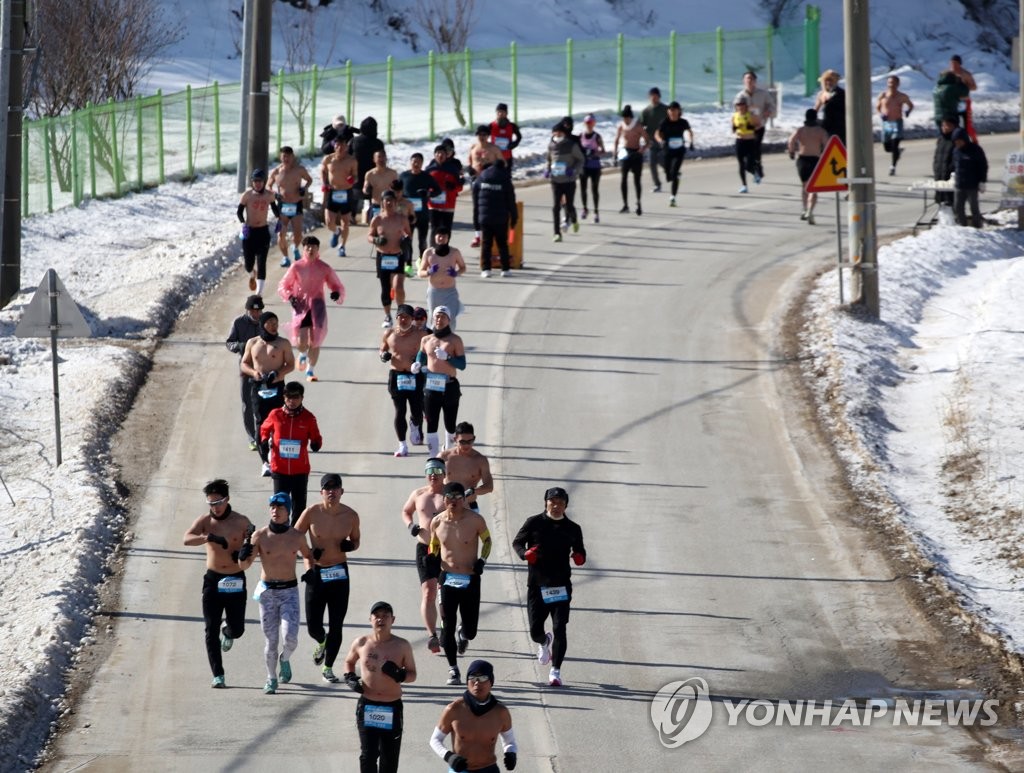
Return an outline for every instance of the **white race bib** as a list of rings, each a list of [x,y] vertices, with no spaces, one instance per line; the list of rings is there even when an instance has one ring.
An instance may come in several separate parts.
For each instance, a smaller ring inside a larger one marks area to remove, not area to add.
[[[409,200],[412,204],[414,212],[418,213],[422,211],[424,206],[423,199],[418,197],[416,198],[410,198]]]
[[[331,190],[331,198],[332,202],[340,204],[348,203],[348,197],[349,191],[347,190]]]
[[[370,727],[388,730],[393,729],[394,723],[394,712],[392,707],[371,705],[368,704],[364,706],[364,713],[363,718],[365,727]]]
[[[331,567],[324,567],[319,570],[322,583],[323,582],[328,582],[348,579],[346,570],[344,566],[339,564]]]
[[[679,149],[683,147],[683,137],[669,137],[668,140],[668,145],[669,149],[675,150]]]
[[[252,597],[254,601],[259,601],[262,594],[267,588],[266,583],[262,580],[260,580],[255,589]]]
[[[218,581],[217,587],[219,593],[240,593],[244,591],[244,578],[238,577],[225,577]]]
[[[464,574],[458,574],[448,573],[443,584],[448,587],[460,589],[469,587],[471,579],[470,575]]]
[[[441,206],[445,205],[447,201],[447,194],[443,192],[434,196],[429,199],[431,203],[437,206]]]
[[[288,459],[296,459],[300,457],[301,444],[299,440],[285,439],[281,439],[279,443],[279,454],[281,458]]]
[[[380,266],[382,270],[397,270],[399,265],[400,255],[380,255]]]
[[[413,374],[399,373],[396,379],[396,383],[398,391],[414,391],[416,387],[416,379]]]
[[[565,176],[566,174],[567,166],[566,162],[562,161],[556,161],[552,163],[551,170],[552,176]]]
[[[298,209],[298,203],[282,203],[280,209],[282,216],[290,218],[296,216]]]
[[[569,600],[567,589],[564,585],[557,587],[542,587],[541,590],[542,599],[545,604],[550,604]]]
[[[501,136],[494,138],[494,144],[502,151],[508,150],[510,143],[510,138]]]
[[[445,374],[433,373],[427,373],[426,377],[425,388],[430,391],[440,392],[444,392],[447,384],[448,378]]]

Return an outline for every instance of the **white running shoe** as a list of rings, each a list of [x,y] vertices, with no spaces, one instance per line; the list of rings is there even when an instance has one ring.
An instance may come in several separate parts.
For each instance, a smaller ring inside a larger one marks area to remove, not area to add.
[[[813,214],[814,213],[809,213],[807,219],[808,224],[813,225],[815,225],[815,220]]]
[[[553,636],[551,632],[547,632],[545,636],[545,641],[538,646],[537,658],[539,663],[542,665],[548,665],[551,661],[551,645],[553,640]]]
[[[506,278],[510,276],[511,276],[511,271],[507,270],[502,270],[501,273],[501,277]]]
[[[412,445],[423,445],[423,437],[421,429],[413,425],[409,429],[409,440]]]
[[[742,185],[739,189],[739,193],[747,193],[748,189],[746,185]]]
[[[560,687],[563,685],[560,673],[560,669],[556,668],[551,668],[549,674],[549,685],[555,687]]]
[[[438,433],[433,433],[427,432],[426,437],[429,457],[436,457],[439,452],[439,442]]]
[[[452,450],[455,446],[455,438],[454,434],[445,432],[445,439],[444,450]]]
[[[462,683],[460,672],[457,666],[449,667],[449,673],[446,685],[458,685]]]
[[[481,270],[480,274],[481,278],[490,278],[491,276],[491,271],[486,269],[485,270]]]
[[[271,470],[270,466],[268,462],[263,462],[261,472],[262,477],[271,477]]]
[[[800,218],[802,220],[807,220],[808,216],[808,209],[807,211],[806,209],[802,211]]]
[[[394,453],[394,457],[407,457],[409,452],[406,442],[402,441],[399,444],[397,449]]]
[[[382,329],[391,329],[393,326],[393,320],[391,315],[385,315],[384,320],[381,325]]]

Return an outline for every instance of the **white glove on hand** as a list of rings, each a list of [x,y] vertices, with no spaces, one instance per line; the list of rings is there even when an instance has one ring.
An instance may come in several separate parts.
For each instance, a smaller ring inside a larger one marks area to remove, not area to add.
[[[419,361],[414,361],[410,368],[411,373],[415,375],[420,373],[422,369],[422,365]]]
[[[434,355],[437,359],[441,361],[445,361],[448,359],[448,355],[447,351],[439,347],[434,350]]]
[[[984,194],[986,191],[986,184],[984,183],[980,183],[978,188],[979,192],[979,193]]]

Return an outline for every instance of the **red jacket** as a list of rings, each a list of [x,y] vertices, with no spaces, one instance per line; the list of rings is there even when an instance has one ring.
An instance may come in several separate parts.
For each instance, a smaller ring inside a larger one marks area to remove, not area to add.
[[[297,415],[291,416],[285,412],[283,408],[274,408],[260,427],[260,438],[264,441],[272,436],[270,463],[272,472],[285,475],[308,475],[311,468],[306,446],[310,446],[318,452],[323,442],[315,416],[305,408],[301,409]]]
[[[457,195],[463,189],[462,170],[461,164],[457,159],[451,158],[439,166],[434,159],[424,170],[431,175],[438,185],[443,193],[436,196],[428,198],[428,210],[455,210]]]

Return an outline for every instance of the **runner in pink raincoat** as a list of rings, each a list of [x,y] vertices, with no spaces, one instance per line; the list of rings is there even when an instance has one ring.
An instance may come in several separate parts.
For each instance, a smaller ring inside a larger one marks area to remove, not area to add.
[[[297,370],[305,370],[306,379],[312,382],[317,380],[314,370],[318,360],[320,348],[327,334],[327,317],[324,286],[329,287],[331,300],[343,305],[345,298],[345,289],[335,271],[319,257],[320,241],[314,236],[306,236],[302,242],[303,258],[295,262],[280,281],[277,291],[280,297],[291,304],[293,311],[291,327],[291,340],[300,352]]]

